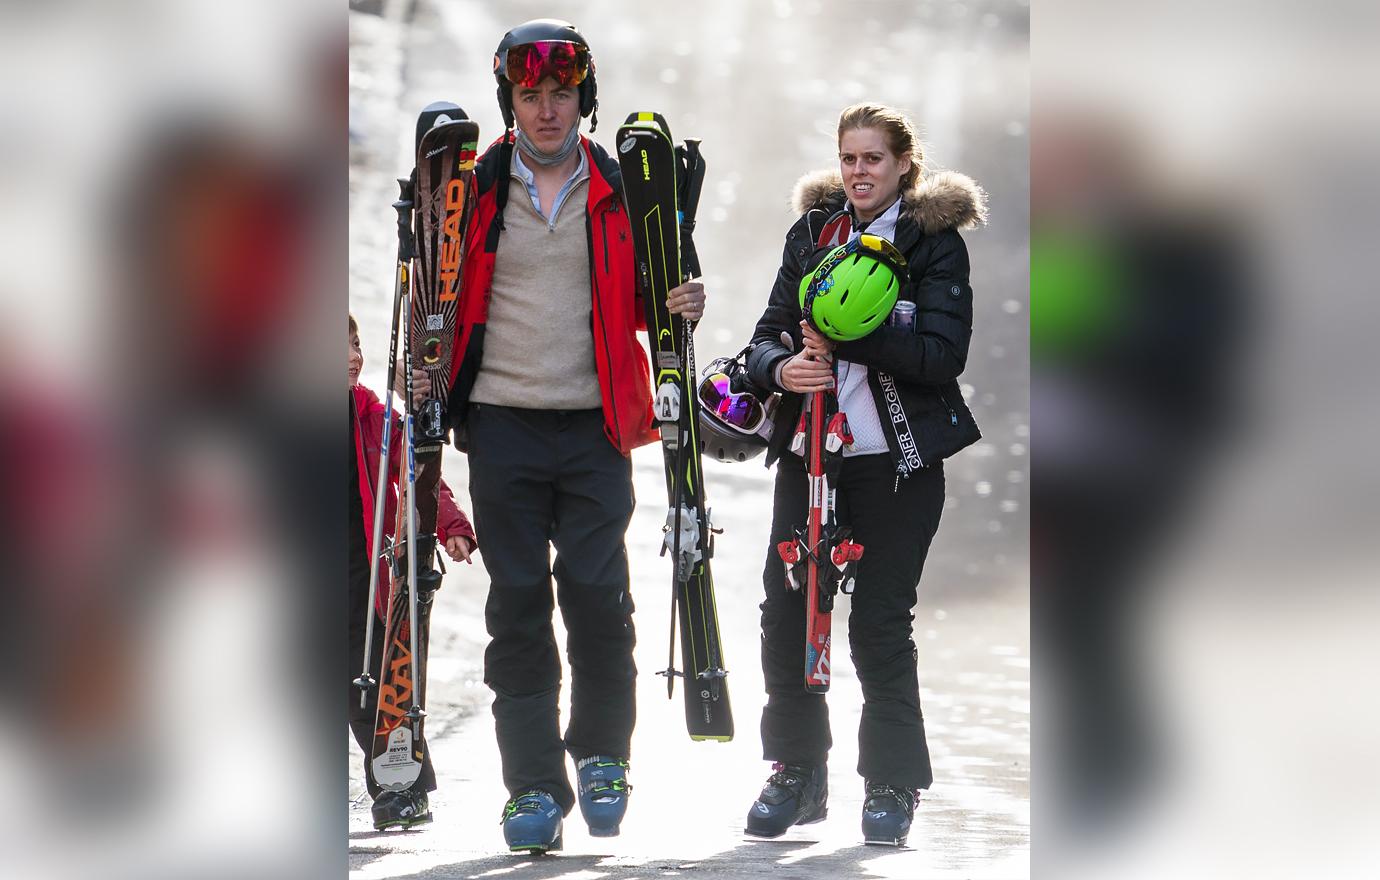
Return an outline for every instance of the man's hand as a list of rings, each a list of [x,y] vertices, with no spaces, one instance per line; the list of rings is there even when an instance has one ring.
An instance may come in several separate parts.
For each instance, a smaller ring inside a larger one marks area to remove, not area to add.
[[[834,386],[834,381],[831,362],[824,360],[815,360],[802,352],[787,360],[782,368],[780,384],[788,391],[803,393],[828,390]]]
[[[474,549],[474,542],[466,536],[457,535],[447,538],[444,549],[448,556],[455,562],[463,561],[468,564],[473,564],[470,555]]]
[[[802,353],[818,360],[830,360],[837,343],[822,334],[806,321],[802,320],[800,324],[802,331]]]
[[[417,407],[427,398],[431,390],[431,381],[426,371],[414,368],[412,372],[413,400],[413,408]],[[397,362],[394,377],[393,388],[401,398],[405,395],[406,383],[404,372],[404,361],[400,358]]]
[[[666,303],[668,310],[671,314],[679,314],[686,320],[698,321],[703,315],[706,296],[703,284],[697,281],[689,281],[678,286],[669,291]]]

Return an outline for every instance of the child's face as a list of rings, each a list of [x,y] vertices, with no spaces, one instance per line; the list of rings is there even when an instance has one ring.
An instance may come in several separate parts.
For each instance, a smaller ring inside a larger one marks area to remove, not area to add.
[[[358,383],[364,361],[359,338],[357,333],[349,333],[348,383],[351,388]]]

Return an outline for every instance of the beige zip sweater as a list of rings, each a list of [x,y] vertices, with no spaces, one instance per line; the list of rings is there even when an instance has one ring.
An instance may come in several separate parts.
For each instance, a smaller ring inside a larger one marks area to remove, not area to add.
[[[471,396],[471,401],[518,408],[575,410],[600,408],[601,404],[591,325],[592,301],[588,247],[583,210],[588,194],[588,177],[576,184],[550,223],[538,213],[524,184],[514,179],[504,217],[505,227],[496,256],[481,365]]]

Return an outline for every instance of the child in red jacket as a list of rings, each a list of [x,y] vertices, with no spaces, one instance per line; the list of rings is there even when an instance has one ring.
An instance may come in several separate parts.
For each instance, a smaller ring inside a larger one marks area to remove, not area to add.
[[[369,551],[374,519],[374,483],[377,478],[385,407],[371,390],[357,383],[364,363],[354,316],[349,317],[349,351],[348,368],[351,447],[350,463],[349,618],[349,727],[365,755],[365,784],[374,800],[373,815],[376,828],[418,825],[432,820],[427,794],[437,788],[429,752],[425,745],[422,772],[412,788],[404,792],[385,791],[374,781],[370,759],[377,703],[377,688],[371,690],[363,708],[360,704],[360,691],[353,683],[360,670],[364,653],[371,557],[379,562],[379,586],[375,602],[370,674],[378,681],[384,645],[384,627],[389,579],[385,561]],[[436,537],[452,560],[468,562],[477,545],[474,530],[444,481],[439,484]],[[382,495],[385,506],[383,522],[386,537],[392,536],[398,499],[397,485],[404,446],[400,419],[396,416],[391,427],[388,483]]]

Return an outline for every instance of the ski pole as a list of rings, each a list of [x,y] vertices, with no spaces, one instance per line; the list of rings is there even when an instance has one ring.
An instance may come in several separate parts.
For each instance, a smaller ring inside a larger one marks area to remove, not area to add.
[[[413,398],[411,332],[404,350],[406,378],[405,382],[407,468],[405,495],[406,499],[407,531],[406,553],[408,562],[407,581],[409,608],[410,673],[412,677],[411,704],[407,717],[413,726],[414,749],[420,737],[420,723],[425,714],[419,702],[420,695],[418,641],[417,551],[415,440],[415,409]]]
[[[387,477],[393,409],[393,394],[390,387],[386,397],[378,472],[374,488],[374,518],[371,543],[367,549],[371,566],[368,597],[364,655],[362,673],[353,683],[361,689],[360,708],[366,708],[368,692],[378,684],[370,673],[376,597],[378,585],[378,561],[382,554],[381,546],[384,511],[384,490],[387,485]],[[396,367],[401,304],[409,297],[409,270],[412,246],[410,231],[413,201],[411,180],[399,178],[400,196],[393,206],[398,215],[399,241],[387,375],[391,387]]]
[[[674,666],[676,625],[677,619],[677,601],[678,589],[673,589],[671,606],[670,627],[668,647],[668,667],[663,674],[667,677],[668,699],[673,698],[674,678],[677,673]]]
[[[693,565],[682,558],[681,545],[685,482],[680,478],[687,464],[686,447],[692,437],[689,424],[693,401],[686,398],[677,419],[677,449],[675,469],[677,475],[672,496],[672,550],[675,578],[671,607],[670,641],[667,674],[669,700],[673,695],[675,634],[678,596],[681,589],[686,587],[692,575]],[[703,177],[703,163],[698,154],[699,140],[689,139],[674,151],[680,173],[677,187],[680,196],[678,216],[680,256],[680,281],[685,282],[698,275],[700,270],[691,235]],[[682,317],[681,342],[683,356],[682,361],[685,390],[689,391],[696,377],[693,340],[694,322]],[[701,553],[705,549],[701,533]],[[692,670],[696,677],[701,670]],[[686,669],[687,678],[692,671]]]

